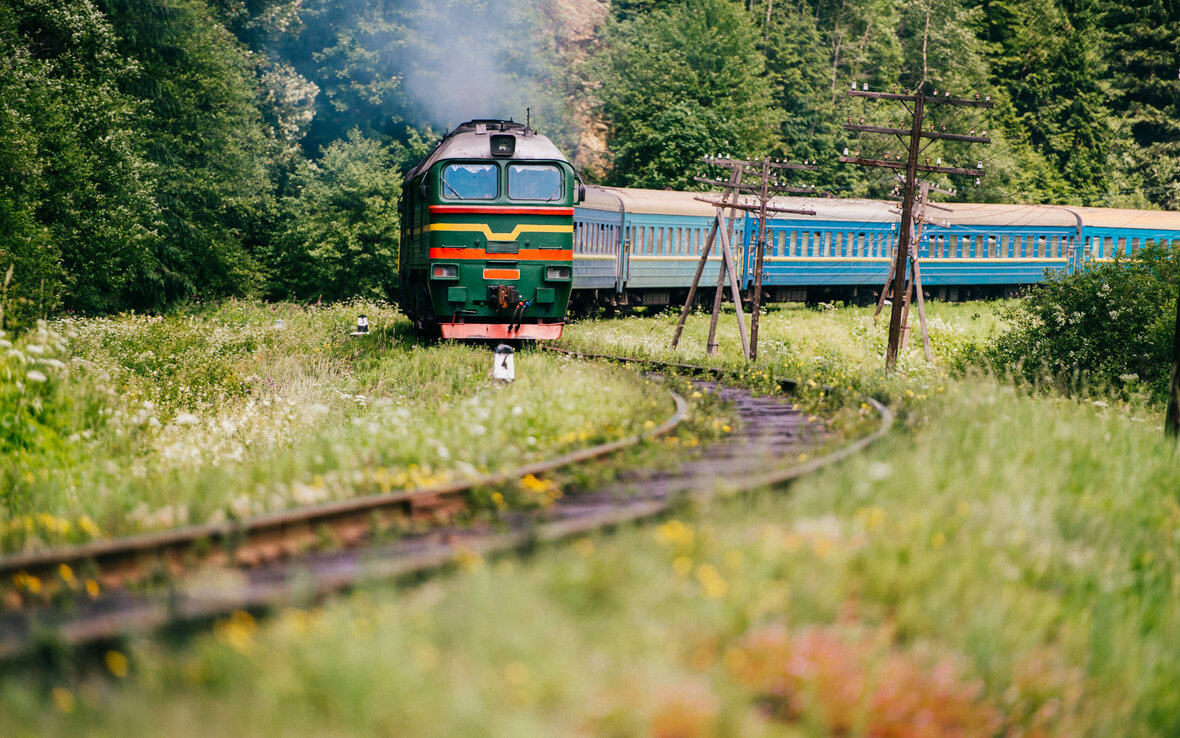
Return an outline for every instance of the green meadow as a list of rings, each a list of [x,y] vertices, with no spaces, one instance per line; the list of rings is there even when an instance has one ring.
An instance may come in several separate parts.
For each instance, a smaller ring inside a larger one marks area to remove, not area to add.
[[[500,736],[1168,736],[1180,733],[1180,511],[1176,491],[1178,448],[1162,436],[1162,410],[1140,397],[1064,396],[1051,387],[986,375],[971,362],[1004,326],[1001,304],[930,305],[934,365],[926,363],[916,334],[893,374],[883,373],[884,330],[867,309],[782,307],[763,315],[759,364],[743,368],[732,315],[724,316],[720,356],[704,357],[707,316],[693,315],[679,353],[667,351],[675,315],[582,321],[569,327],[563,346],[583,350],[716,363],[734,368],[748,385],[769,387],[781,377],[802,378],[801,401],[853,431],[872,426],[859,401],[866,393],[890,403],[902,421],[889,437],[852,460],[782,488],[683,506],[665,520],[534,551],[526,557],[460,557],[453,572],[403,586],[374,583],[338,599],[262,614],[237,613],[186,639],[135,638],[98,655],[0,680],[0,719],[18,735],[120,735],[150,726],[156,734]],[[561,432],[603,437],[627,422],[630,401],[603,396],[603,413],[561,425]],[[423,348],[419,374],[444,383],[427,358],[471,367],[446,393],[484,382],[464,347]],[[342,400],[325,415],[344,435],[357,408]],[[571,362],[568,371],[602,373],[628,388],[626,374]],[[639,384],[635,396],[658,401],[659,393]],[[555,428],[537,453],[561,445]],[[549,361],[526,353],[520,363]]]

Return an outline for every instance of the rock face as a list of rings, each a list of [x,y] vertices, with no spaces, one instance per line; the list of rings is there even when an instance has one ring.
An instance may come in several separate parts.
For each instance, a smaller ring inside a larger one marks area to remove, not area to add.
[[[571,82],[567,102],[579,135],[575,150],[569,154],[571,161],[588,180],[600,180],[608,167],[607,152],[607,126],[596,118],[586,95],[586,89],[593,85],[593,81],[582,78],[576,70],[598,44],[599,33],[609,14],[610,0],[548,0],[550,16],[553,20],[558,49],[564,66],[570,73]]]

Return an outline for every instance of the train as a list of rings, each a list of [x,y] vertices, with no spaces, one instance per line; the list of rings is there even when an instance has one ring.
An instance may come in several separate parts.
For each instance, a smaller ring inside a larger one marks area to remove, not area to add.
[[[930,209],[918,245],[924,291],[937,300],[956,300],[1007,296],[1044,279],[1046,272],[1072,272],[1089,263],[1113,260],[1118,254],[1129,255],[1150,242],[1180,246],[1180,212],[1041,205],[954,203],[941,204],[951,210]],[[584,201],[574,210],[574,309],[683,305],[716,211],[715,207],[697,199],[701,193],[590,186]],[[779,208],[815,210],[815,214],[767,218],[763,281],[764,301],[843,302],[864,303],[873,300],[885,285],[899,232],[898,202],[826,197],[780,197],[771,203]],[[759,220],[740,211],[730,223],[739,285],[748,293],[755,281],[755,244]],[[700,281],[699,300],[710,303],[722,258],[715,246]]]
[[[701,193],[584,185],[557,146],[526,124],[491,119],[467,121],[449,133],[406,175],[401,206],[401,246],[399,256],[399,305],[416,326],[446,338],[487,341],[560,339],[568,313],[683,305],[717,209],[699,198]],[[925,292],[933,299],[954,300],[1011,295],[1055,272],[1069,272],[1134,252],[1148,243],[1180,244],[1180,212],[1041,205],[953,203],[928,211],[917,246]],[[829,197],[780,197],[771,204],[789,210],[810,209],[816,214],[768,217],[762,279],[764,302],[781,301],[869,303],[884,287],[899,232],[897,202]],[[736,276],[745,295],[753,287],[758,219],[742,210],[726,222],[735,248]],[[702,304],[711,300],[721,263],[720,249],[713,249],[696,292]]]
[[[401,309],[420,329],[444,338],[478,340],[544,340],[560,338],[573,284],[574,206],[585,190],[569,162],[550,140],[526,124],[492,119],[467,121],[446,135],[427,156],[407,173],[403,186],[398,296]]]

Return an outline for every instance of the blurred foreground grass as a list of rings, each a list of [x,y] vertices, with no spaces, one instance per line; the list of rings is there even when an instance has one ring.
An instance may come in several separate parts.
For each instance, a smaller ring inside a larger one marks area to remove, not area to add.
[[[867,387],[906,407],[910,425],[864,455],[790,487],[679,511],[673,519],[538,552],[528,559],[459,557],[459,572],[412,587],[373,586],[327,604],[288,609],[265,621],[240,612],[183,648],[157,640],[138,640],[108,652],[101,667],[0,680],[0,721],[18,735],[155,733],[173,735],[662,736],[1174,736],[1180,730],[1180,506],[1177,502],[1177,448],[1161,436],[1159,416],[1131,406],[1021,392],[987,377],[961,378],[903,357],[902,372],[884,379],[877,368],[879,336],[864,327],[864,311],[819,312],[783,311],[782,354],[764,353],[767,374],[811,371],[825,384]],[[570,344],[635,350],[661,318],[593,323],[570,331]],[[934,308],[952,339],[987,340],[990,308],[969,305]],[[954,363],[941,345],[942,367]]]

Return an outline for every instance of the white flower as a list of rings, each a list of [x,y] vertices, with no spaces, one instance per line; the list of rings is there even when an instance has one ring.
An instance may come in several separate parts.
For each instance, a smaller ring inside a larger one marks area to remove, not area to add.
[[[40,354],[44,353],[44,347],[40,345],[36,344],[30,344],[25,347],[25,351],[31,354]]]
[[[200,422],[200,418],[194,414],[186,412],[182,412],[177,414],[173,422],[178,425],[193,425]]]
[[[866,471],[869,478],[874,481],[880,481],[889,478],[893,473],[892,465],[888,463],[879,461],[871,463]]]
[[[26,377],[28,381],[33,382],[42,383],[47,381],[46,375],[36,370],[31,370],[27,373]]]

